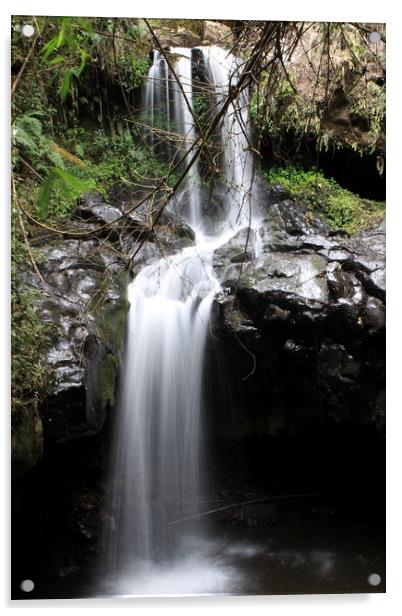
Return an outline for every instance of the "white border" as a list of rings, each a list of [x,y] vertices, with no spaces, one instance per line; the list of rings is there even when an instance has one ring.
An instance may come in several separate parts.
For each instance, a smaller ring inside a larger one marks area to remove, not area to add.
[[[400,249],[402,228],[401,167],[402,127],[402,70],[402,20],[396,2],[391,0],[335,0],[327,3],[304,0],[269,1],[255,0],[235,4],[233,0],[204,0],[200,1],[156,0],[143,4],[116,0],[110,4],[101,4],[92,0],[86,2],[70,0],[67,5],[48,0],[11,2],[7,0],[1,5],[1,57],[2,85],[1,94],[3,140],[1,150],[1,167],[3,182],[0,231],[2,235],[0,245],[0,285],[1,308],[0,347],[4,353],[4,369],[0,371],[1,376],[2,462],[1,466],[3,485],[1,516],[2,531],[0,581],[2,607],[14,609],[16,614],[29,607],[34,613],[50,607],[54,612],[63,609],[85,613],[93,613],[100,608],[111,613],[117,608],[129,608],[149,614],[149,610],[162,610],[167,615],[190,611],[197,614],[204,609],[222,614],[243,614],[246,609],[257,613],[273,613],[307,615],[323,614],[323,610],[355,616],[363,615],[395,614],[402,603],[400,592],[402,571],[401,558],[401,526],[402,522],[401,491],[402,412],[399,382],[401,369],[400,335],[401,305],[399,295],[402,284],[402,257]],[[316,595],[249,597],[225,597],[71,600],[10,602],[9,597],[9,469],[9,318],[8,314],[9,292],[9,123],[9,27],[11,14],[128,16],[184,18],[267,19],[279,20],[387,22],[387,116],[388,120],[387,171],[387,226],[388,230],[387,253],[388,266],[387,355],[388,378],[387,395],[388,414],[387,425],[387,464],[388,468],[387,525],[387,593],[368,595]]]

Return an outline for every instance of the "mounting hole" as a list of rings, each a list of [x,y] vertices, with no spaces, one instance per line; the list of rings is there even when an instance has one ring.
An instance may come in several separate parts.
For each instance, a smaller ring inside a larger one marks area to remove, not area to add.
[[[33,36],[35,31],[33,26],[29,24],[24,24],[22,27],[21,31],[22,35],[29,38]]]
[[[20,583],[20,587],[23,592],[27,592],[28,593],[33,591],[34,587],[34,583],[32,580],[28,579],[25,580],[24,580]]]
[[[370,33],[368,38],[369,38],[370,43],[375,44],[376,44],[380,43],[381,39],[380,33],[375,31]]]
[[[376,573],[373,573],[369,575],[368,580],[367,580],[369,585],[374,586],[378,586],[381,582],[381,577],[380,575]]]

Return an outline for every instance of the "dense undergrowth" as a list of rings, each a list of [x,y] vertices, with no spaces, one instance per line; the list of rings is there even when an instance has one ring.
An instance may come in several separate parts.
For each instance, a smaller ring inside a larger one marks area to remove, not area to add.
[[[283,187],[292,199],[304,203],[314,215],[318,215],[335,229],[340,229],[352,234],[362,230],[380,221],[385,211],[385,203],[362,198],[348,190],[343,188],[333,179],[324,176],[323,172],[312,169],[307,171],[303,170],[300,166],[289,165],[282,167],[273,167],[266,174],[268,181],[272,184],[277,184]]]
[[[25,244],[14,237],[12,244],[13,257],[12,264],[12,283],[11,287],[12,303],[11,307],[12,313],[11,345],[12,353],[12,406],[14,410],[36,402],[45,388],[48,371],[44,365],[38,359],[40,351],[47,342],[51,330],[48,325],[38,320],[35,308],[35,304],[40,292],[25,284],[21,277],[21,271],[30,259]]]

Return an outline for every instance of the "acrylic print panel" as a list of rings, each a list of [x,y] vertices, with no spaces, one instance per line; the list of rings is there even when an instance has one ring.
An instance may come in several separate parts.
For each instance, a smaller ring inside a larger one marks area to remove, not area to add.
[[[385,591],[384,353],[385,73],[385,26],[377,24],[17,16],[12,19],[12,123],[13,307],[12,460],[12,593],[13,599],[205,594],[367,593]]]

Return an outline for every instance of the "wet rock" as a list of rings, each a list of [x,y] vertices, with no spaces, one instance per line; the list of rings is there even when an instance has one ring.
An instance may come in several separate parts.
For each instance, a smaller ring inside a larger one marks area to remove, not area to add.
[[[364,314],[364,323],[367,328],[371,333],[380,331],[384,329],[385,325],[385,308],[383,303],[378,299],[374,297],[369,297],[366,304]]]
[[[246,263],[255,258],[255,251],[256,231],[252,230],[242,229],[221,248],[216,250],[213,257],[213,266],[219,277],[225,281],[225,278],[229,278],[225,274],[232,263]]]
[[[213,264],[225,291],[214,301],[212,327],[217,340],[225,343],[225,353],[236,368],[234,379],[249,379],[247,390],[255,408],[251,411],[246,401],[237,405],[237,426],[250,425],[245,413],[250,411],[256,422],[262,416],[267,415],[266,430],[278,407],[292,409],[292,417],[309,417],[311,422],[323,416],[366,423],[374,422],[381,429],[381,414],[376,412],[376,398],[384,386],[385,286],[385,237],[383,225],[355,237],[335,233],[326,225],[310,216],[304,207],[286,200],[276,203],[268,200],[260,232],[262,249],[258,259],[244,251],[246,230],[215,252]],[[289,418],[280,411],[283,429],[290,430]],[[232,262],[235,253],[241,253],[245,254],[241,264]],[[267,407],[262,401],[269,400]]]
[[[104,224],[114,222],[121,217],[122,212],[118,209],[103,203],[98,205],[94,205],[90,207],[80,206],[75,210],[75,214],[76,218],[85,220],[89,220],[93,222]]]
[[[126,314],[128,307],[126,296],[127,275],[123,263],[106,244],[99,250],[96,240],[75,240],[44,246],[41,250],[43,264],[41,268],[45,283],[42,299],[37,306],[41,320],[51,326],[51,341],[44,358],[49,367],[49,380],[47,396],[40,410],[46,437],[52,440],[63,440],[97,432],[102,427],[106,411],[114,402],[114,389],[121,358]]]
[[[158,240],[161,233],[169,233],[169,239],[163,238],[164,243],[175,248],[181,248],[184,240],[190,244],[195,238],[195,233],[182,217],[166,208],[162,211],[154,225],[150,215],[148,202],[141,203],[142,196],[135,192],[129,193],[125,192],[121,194],[114,207],[104,202],[102,196],[97,193],[86,193],[81,198],[81,204],[76,208],[74,215],[76,219],[83,220],[105,227],[100,236],[119,243],[129,238],[134,241],[136,237],[147,238],[152,241]],[[135,205],[138,200],[139,206]]]

